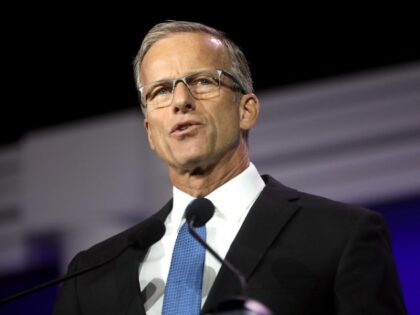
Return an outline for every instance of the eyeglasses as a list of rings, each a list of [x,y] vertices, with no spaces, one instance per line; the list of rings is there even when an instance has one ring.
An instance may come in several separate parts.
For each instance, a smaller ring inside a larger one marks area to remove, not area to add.
[[[183,82],[187,87],[192,96],[197,99],[207,99],[219,96],[220,92],[220,86],[224,85],[229,88],[238,90],[245,95],[246,93],[237,79],[230,73],[222,69],[217,69],[213,70],[209,70],[196,72],[188,75],[171,80],[162,80],[143,85],[139,88],[141,97],[142,111],[150,110],[149,111],[169,106],[172,102],[175,88],[178,82]],[[233,86],[229,86],[223,83],[221,79],[222,74],[232,80],[236,84]]]

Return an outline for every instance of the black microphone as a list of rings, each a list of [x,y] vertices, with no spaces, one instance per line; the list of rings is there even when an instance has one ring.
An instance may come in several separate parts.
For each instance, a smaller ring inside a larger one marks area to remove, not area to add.
[[[195,231],[193,227],[200,227],[207,223],[211,219],[214,214],[214,206],[212,202],[205,198],[196,198],[187,206],[186,213],[186,218],[188,225],[188,229],[191,235],[207,250],[224,266],[230,270],[240,282],[241,290],[241,295],[236,298],[224,301],[215,307],[210,314],[227,314],[270,315],[274,314],[264,305],[256,300],[252,299],[246,297],[246,280],[243,274],[227,260],[223,258],[213,250],[207,242],[201,238],[199,234]]]
[[[144,225],[142,232],[138,235],[132,234],[127,237],[127,241],[124,247],[114,255],[107,259],[91,266],[82,269],[59,278],[55,279],[49,281],[28,289],[22,291],[7,297],[0,299],[0,304],[3,304],[24,296],[75,277],[96,269],[116,259],[129,248],[133,247],[137,249],[144,249],[161,239],[165,232],[165,228],[164,223],[157,219],[154,219]]]

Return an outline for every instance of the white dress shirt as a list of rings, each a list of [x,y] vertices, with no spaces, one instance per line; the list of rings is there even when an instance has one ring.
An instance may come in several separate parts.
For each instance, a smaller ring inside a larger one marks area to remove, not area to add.
[[[247,169],[206,196],[215,205],[215,215],[206,223],[206,241],[221,257],[225,257],[238,231],[251,207],[265,186],[265,184],[254,165],[250,163]],[[185,221],[184,212],[188,204],[195,198],[173,187],[173,207],[165,222],[166,231],[161,240],[151,246],[144,260],[139,267],[139,276],[140,286],[145,297],[145,307],[147,315],[160,315],[162,311],[164,290],[169,270],[173,250],[178,232]],[[206,252],[202,294],[202,306],[205,301],[221,265],[210,253]]]

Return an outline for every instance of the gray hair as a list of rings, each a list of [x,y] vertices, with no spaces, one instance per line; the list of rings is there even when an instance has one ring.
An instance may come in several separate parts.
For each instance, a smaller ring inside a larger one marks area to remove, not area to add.
[[[253,84],[249,67],[245,56],[239,47],[222,32],[200,23],[183,21],[176,21],[170,20],[165,22],[157,24],[149,30],[145,37],[137,54],[134,60],[134,73],[136,85],[139,90],[140,84],[141,86],[140,73],[141,65],[145,55],[148,51],[157,41],[175,33],[185,32],[196,33],[201,33],[208,34],[220,40],[226,48],[231,61],[231,69],[228,69],[238,80],[241,86],[245,91],[247,93],[253,93]]]

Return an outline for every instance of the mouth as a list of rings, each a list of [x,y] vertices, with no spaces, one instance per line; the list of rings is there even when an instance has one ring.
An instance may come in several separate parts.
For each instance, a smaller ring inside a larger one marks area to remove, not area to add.
[[[190,134],[202,125],[200,123],[196,121],[186,121],[184,122],[178,123],[172,127],[171,132],[170,130],[171,135],[178,136],[185,136]]]

